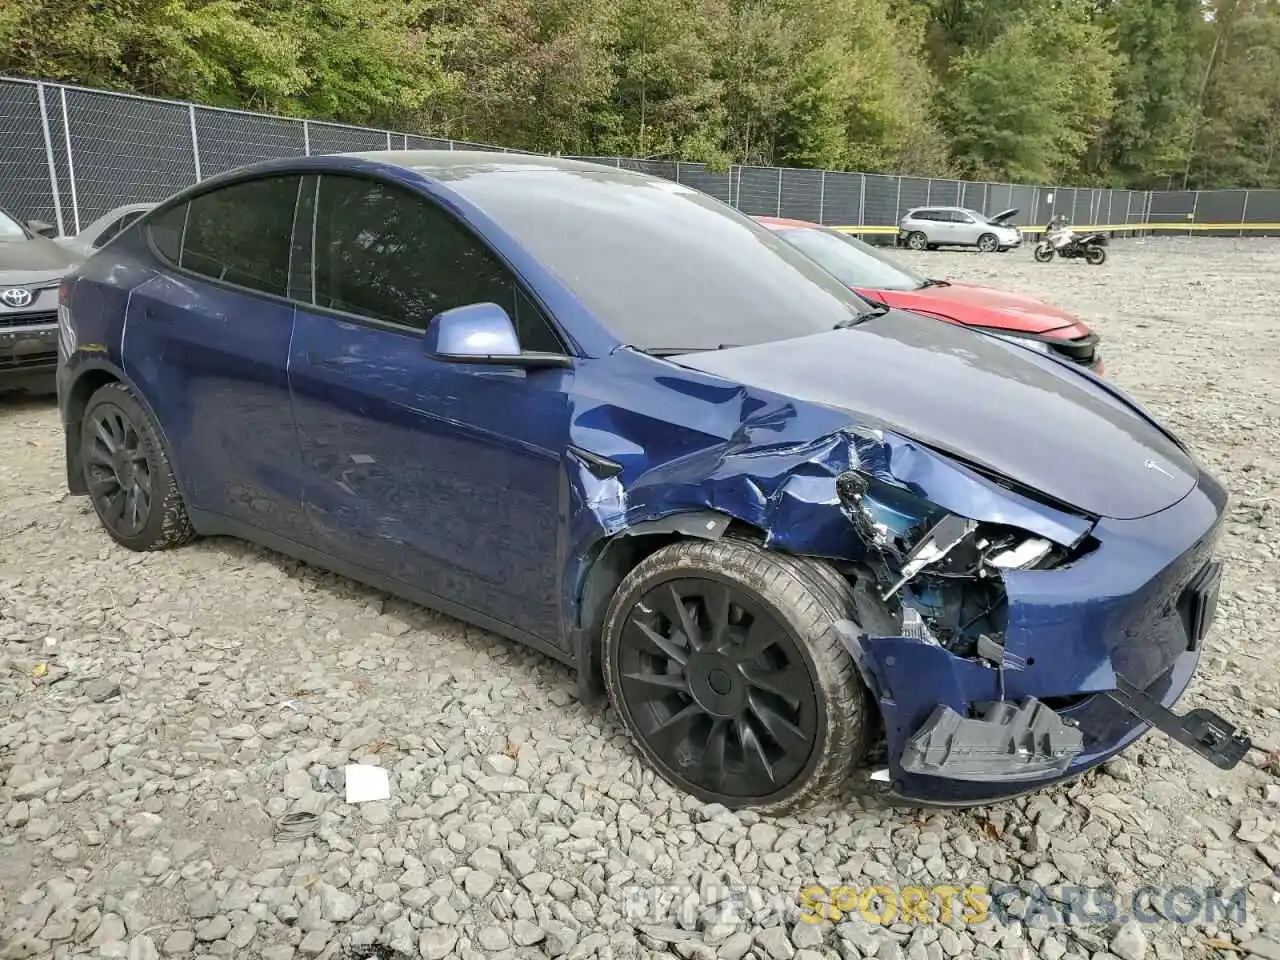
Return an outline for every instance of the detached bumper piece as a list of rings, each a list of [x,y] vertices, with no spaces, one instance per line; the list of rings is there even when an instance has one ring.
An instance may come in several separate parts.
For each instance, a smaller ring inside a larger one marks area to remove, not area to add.
[[[905,747],[900,765],[905,773],[979,782],[1037,780],[1062,774],[1083,749],[1082,733],[1037,699],[1030,697],[1020,702],[1002,701],[982,705],[980,717],[966,719],[948,706],[940,705]]]
[[[1211,710],[1196,708],[1182,716],[1178,716],[1141,690],[1117,676],[1117,688],[1105,694],[1137,717],[1212,763],[1220,769],[1231,770],[1242,760],[1252,746],[1251,739],[1239,732],[1238,728]]]

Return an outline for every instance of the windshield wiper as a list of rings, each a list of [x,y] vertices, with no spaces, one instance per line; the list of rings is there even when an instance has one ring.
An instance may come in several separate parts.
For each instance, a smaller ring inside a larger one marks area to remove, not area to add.
[[[948,281],[930,278],[929,278],[922,281],[918,289],[922,289],[932,287],[946,287],[952,284]]]
[[[889,312],[889,306],[877,306],[851,317],[846,318],[838,322],[834,325],[833,329],[837,330],[850,328],[866,321],[872,319],[882,316]]]

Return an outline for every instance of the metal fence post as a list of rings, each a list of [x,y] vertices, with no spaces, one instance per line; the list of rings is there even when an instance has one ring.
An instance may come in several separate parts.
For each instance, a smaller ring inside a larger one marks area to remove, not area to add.
[[[896,179],[897,181],[895,205],[894,222],[896,225],[901,219],[901,199],[902,177],[898,176]]]
[[[818,223],[825,224],[824,212],[825,190],[825,186],[826,170],[820,171],[820,189],[819,200]]]
[[[392,146],[391,137],[392,135],[390,131],[386,131],[386,149],[391,152]]]
[[[933,179],[931,178],[927,180],[926,193],[926,205],[931,205],[931,194]]]
[[[309,156],[311,155],[311,151],[309,129],[309,122],[304,118],[303,123],[304,149],[304,155]]]
[[[782,180],[783,176],[783,171],[780,167],[777,172],[778,176],[778,180],[776,206],[776,216],[781,217]]]
[[[680,174],[681,173],[680,166],[680,161],[676,159],[675,164],[675,181],[677,184],[681,183]]]
[[[866,187],[866,175],[861,173],[860,178],[859,203],[858,226],[865,226],[865,209]]]
[[[68,168],[75,232],[79,233],[81,228],[76,180],[70,135],[69,112],[67,106],[66,87],[59,87],[61,109],[62,107],[64,137]]]
[[[202,181],[202,172],[196,121],[195,106],[191,103],[188,107],[189,122],[192,144],[193,158],[195,177],[197,183]]]
[[[59,235],[65,235],[65,229],[61,204],[61,200],[52,145],[45,94],[45,87],[43,83],[37,83],[37,91],[48,170],[57,226]]]
[[[1243,228],[1247,221],[1247,210],[1250,193],[1249,189],[1245,189],[1244,194],[1240,219],[1240,225],[1239,236],[1243,237],[1245,233]]]

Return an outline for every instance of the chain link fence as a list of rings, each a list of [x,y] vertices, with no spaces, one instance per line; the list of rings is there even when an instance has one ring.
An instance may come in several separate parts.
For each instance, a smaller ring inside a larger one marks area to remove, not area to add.
[[[57,226],[61,234],[72,234],[119,205],[162,199],[193,182],[252,162],[305,155],[374,150],[451,149],[521,152],[502,147],[317,121],[293,119],[12,78],[0,78],[0,206],[22,219],[40,219]],[[751,215],[807,220],[864,234],[894,236],[899,218],[913,207],[961,205],[991,214],[1016,207],[1015,224],[1034,231],[1056,214],[1066,214],[1072,223],[1124,234],[1172,231],[1227,235],[1280,235],[1280,190],[1150,191],[1024,185],[815,170],[734,165],[724,172],[693,163],[610,157],[576,157],[661,176],[702,191]]]

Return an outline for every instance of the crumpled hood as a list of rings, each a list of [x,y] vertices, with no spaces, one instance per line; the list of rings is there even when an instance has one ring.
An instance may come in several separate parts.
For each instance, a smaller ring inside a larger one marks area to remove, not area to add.
[[[1194,461],[1139,409],[1080,372],[1018,345],[915,314],[893,311],[849,329],[751,346],[681,355],[677,363],[759,389],[847,411],[853,421],[889,429],[1021,483],[1089,514],[1117,519],[1136,519],[1172,506],[1192,489],[1200,472]]]
[[[941,316],[966,325],[993,327],[1019,332],[1038,334],[1054,332],[1065,338],[1088,336],[1090,329],[1076,317],[1051,305],[1030,297],[988,287],[953,282],[946,285],[907,291],[866,291],[871,298],[898,308],[923,311]]]
[[[9,241],[0,241],[0,287],[31,286],[58,281],[84,259],[73,251],[42,237],[33,239]]]

